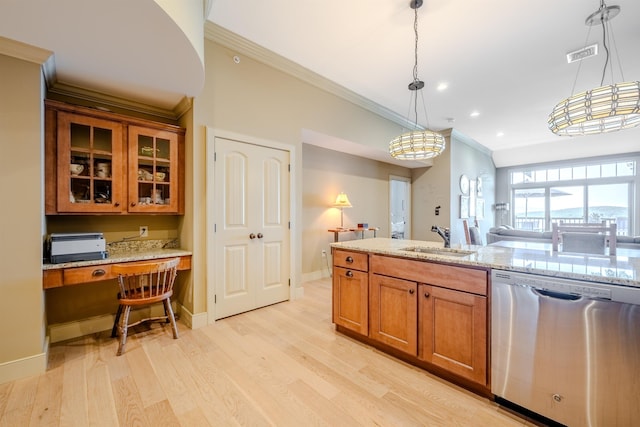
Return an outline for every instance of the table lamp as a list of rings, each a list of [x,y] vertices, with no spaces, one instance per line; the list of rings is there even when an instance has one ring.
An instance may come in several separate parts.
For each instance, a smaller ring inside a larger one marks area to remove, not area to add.
[[[342,192],[338,194],[338,195],[333,206],[340,209],[341,211],[341,224],[340,229],[344,229],[343,214],[343,209],[346,208],[351,208],[352,206],[349,200],[347,195],[343,192]]]

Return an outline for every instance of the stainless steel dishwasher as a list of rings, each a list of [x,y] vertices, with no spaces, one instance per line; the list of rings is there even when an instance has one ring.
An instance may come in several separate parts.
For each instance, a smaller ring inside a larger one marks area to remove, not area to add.
[[[498,270],[492,270],[491,335],[491,389],[499,402],[513,403],[557,422],[571,426],[637,426],[640,419],[640,288],[580,281]]]

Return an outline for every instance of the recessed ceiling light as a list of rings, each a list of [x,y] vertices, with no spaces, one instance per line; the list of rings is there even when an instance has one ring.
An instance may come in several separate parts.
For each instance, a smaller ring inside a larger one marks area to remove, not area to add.
[[[502,137],[504,136],[504,132],[500,131],[498,132],[497,132],[496,136],[498,137]]]
[[[477,117],[481,114],[477,111],[473,111],[472,113],[471,111],[470,117]]]
[[[438,84],[437,89],[439,91],[443,91],[448,88],[448,83],[444,82]]]

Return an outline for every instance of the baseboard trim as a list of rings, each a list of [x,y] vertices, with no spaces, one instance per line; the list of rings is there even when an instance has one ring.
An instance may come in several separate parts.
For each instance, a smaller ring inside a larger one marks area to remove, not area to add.
[[[51,343],[61,342],[69,339],[78,338],[87,335],[104,331],[111,330],[115,319],[115,314],[106,314],[64,323],[52,324],[48,325],[48,333]],[[145,318],[165,315],[162,304],[158,304],[153,306],[132,310],[130,314],[130,323]],[[178,306],[175,302],[171,302],[175,312]],[[181,311],[177,313],[183,314]]]
[[[191,329],[197,329],[203,327],[207,325],[207,320],[208,316],[206,312],[204,313],[194,314],[190,312],[187,308],[182,305],[179,305],[180,315],[181,321],[185,324]]]
[[[48,338],[46,338],[43,352],[38,354],[6,362],[0,364],[0,384],[34,375],[38,375],[46,372],[47,366],[49,342]]]
[[[311,272],[302,274],[302,283],[310,281],[319,280],[325,278],[330,277],[330,274],[325,270],[327,269],[321,269],[323,270],[318,270]]]

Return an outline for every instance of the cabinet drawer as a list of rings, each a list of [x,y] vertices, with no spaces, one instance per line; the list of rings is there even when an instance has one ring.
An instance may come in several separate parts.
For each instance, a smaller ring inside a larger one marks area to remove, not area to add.
[[[334,250],[333,255],[333,262],[334,266],[342,267],[357,270],[364,271],[368,271],[368,254],[356,252],[340,250]]]
[[[487,295],[488,274],[486,270],[482,270],[450,265],[440,264],[424,261],[420,261],[376,255],[372,255],[371,262],[371,268],[373,273],[419,282],[472,293],[485,296]]]
[[[63,282],[65,286],[69,285],[113,279],[117,277],[117,276],[111,272],[111,264],[105,264],[103,265],[99,265],[87,267],[81,267],[66,269],[63,272]]]

